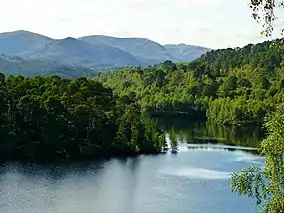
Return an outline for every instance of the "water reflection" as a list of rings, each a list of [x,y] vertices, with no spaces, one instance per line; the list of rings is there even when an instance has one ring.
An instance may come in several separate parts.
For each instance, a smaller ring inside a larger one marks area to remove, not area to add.
[[[258,149],[256,148],[243,147],[235,146],[225,146],[213,145],[205,144],[207,145],[201,144],[190,144],[190,145],[186,147],[190,150],[199,151],[218,151],[222,150],[225,151],[234,152],[239,150],[243,150],[241,151],[246,152],[254,154],[258,154]]]
[[[235,147],[251,147],[255,148],[259,147],[259,144],[265,133],[264,129],[259,127],[241,127],[243,128],[226,127],[215,123],[209,122],[192,122],[188,119],[182,118],[177,118],[173,119],[159,119],[158,123],[163,130],[169,134],[174,134],[180,143],[195,144],[221,144],[231,146],[229,147],[222,147],[225,149],[231,150]],[[190,148],[196,148],[195,146]],[[252,151],[252,149],[249,150]]]
[[[170,213],[182,213],[186,212],[193,213],[218,213],[222,212],[241,213],[245,212],[252,213],[256,212],[252,200],[229,193],[229,174],[234,171],[238,171],[247,166],[261,163],[261,159],[257,156],[238,150],[231,152],[216,149],[210,150],[188,149],[188,144],[182,144],[179,149],[179,153],[175,155],[170,154],[150,156],[145,155],[133,158],[115,158],[89,164],[78,164],[54,166],[48,165],[43,166],[14,164],[7,164],[0,168],[0,212],[15,213],[75,213],[79,212],[86,213],[100,212],[111,213],[153,213],[157,212]]]
[[[178,154],[146,155],[130,158],[114,158],[84,163],[74,163],[66,165],[54,165],[6,164],[0,166],[0,212],[15,213],[75,213],[79,212],[86,213],[100,212],[107,213],[154,213],[158,212],[169,213],[182,213],[186,212],[193,213],[218,213],[222,212],[239,213],[252,213],[259,212],[255,209],[253,200],[230,193],[229,176],[231,172],[238,171],[252,165],[263,165],[263,159],[259,156],[249,153],[255,151],[262,135],[256,130],[242,130],[231,129],[208,123],[191,123],[186,120],[176,120],[159,122],[166,132],[175,137],[179,143]]]

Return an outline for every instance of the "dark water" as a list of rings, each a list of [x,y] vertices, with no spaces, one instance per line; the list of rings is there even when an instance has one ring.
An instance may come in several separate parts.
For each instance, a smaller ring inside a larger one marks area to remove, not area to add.
[[[113,159],[85,164],[74,164],[67,166],[41,166],[14,164],[1,165],[0,174],[0,212],[7,213],[80,213],[190,213],[243,213],[258,212],[254,207],[254,202],[246,197],[239,197],[234,193],[230,193],[229,182],[229,172],[237,171],[250,165],[262,165],[262,159],[246,150],[242,150],[237,147],[228,149],[222,145],[218,144],[206,146],[209,136],[225,141],[220,133],[213,134],[212,130],[208,130],[209,126],[199,125],[183,128],[170,128],[169,132],[175,132],[176,136],[184,141],[194,141],[196,137],[202,138],[203,146],[188,147],[185,142],[180,145],[178,154],[167,154],[155,156],[141,156],[136,158],[118,159]],[[250,132],[236,138],[231,138],[230,147],[236,142],[242,145],[249,145],[250,140],[253,147],[258,136],[254,135],[249,139]],[[233,129],[231,133],[226,133],[233,137]],[[192,138],[192,129],[195,134]],[[205,134],[207,130],[212,133]],[[163,127],[167,130],[167,124]]]
[[[176,119],[162,119],[158,120],[158,122],[164,131],[175,135],[178,139],[180,141],[191,144],[224,144],[228,146],[253,147],[253,148],[258,147],[261,139],[265,136],[265,132],[263,128],[254,126],[238,128],[227,127],[213,123],[207,122],[203,123],[197,122],[191,122],[186,118],[182,119],[178,118]]]

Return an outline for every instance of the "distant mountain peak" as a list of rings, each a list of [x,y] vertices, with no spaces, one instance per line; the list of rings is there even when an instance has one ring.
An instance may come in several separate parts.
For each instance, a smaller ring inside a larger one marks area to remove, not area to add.
[[[17,30],[19,31],[14,31],[10,32],[0,33],[0,53],[2,53],[8,55],[19,56],[23,57],[24,56],[28,53],[34,52],[35,51],[49,43],[52,39],[48,37],[42,35],[27,31],[23,30]]]
[[[18,56],[28,60],[55,61],[58,63],[65,65],[75,65],[84,66],[97,69],[98,70],[112,70],[119,67],[120,68],[127,66],[142,66],[159,64],[167,60],[170,60],[176,62],[182,62],[194,60],[206,52],[209,49],[201,47],[188,45],[183,43],[168,45],[162,45],[147,38],[131,37],[116,37],[105,35],[92,35],[79,38],[69,37],[71,36],[61,39],[54,39],[35,33],[25,30],[11,31],[13,32],[0,33],[0,54],[5,54],[13,57]]]
[[[79,40],[73,37],[67,37],[61,40],[73,40],[74,41],[75,40]]]
[[[67,37],[63,39],[58,39],[53,41],[53,42],[50,43],[50,45],[58,44],[62,44],[67,45],[76,44],[85,43],[87,45],[89,44],[81,40],[76,39],[76,38],[71,37]]]
[[[0,35],[13,34],[35,34],[37,33],[33,33],[29,31],[25,30],[18,30],[14,31],[9,31],[0,33]]]
[[[25,30],[15,30],[17,31],[12,31],[0,33],[0,39],[1,37],[10,36],[18,36],[20,35],[25,36],[29,36],[33,37],[31,36],[41,37],[47,39],[52,40],[51,38],[40,34]]]

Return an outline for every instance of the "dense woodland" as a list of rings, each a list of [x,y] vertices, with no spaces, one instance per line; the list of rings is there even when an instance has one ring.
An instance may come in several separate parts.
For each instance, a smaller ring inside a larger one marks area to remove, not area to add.
[[[283,58],[284,52],[284,39],[279,39],[254,45],[250,44],[242,48],[232,48],[210,51],[203,55],[198,59],[189,63],[175,64],[170,61],[166,61],[162,64],[158,66],[142,67],[131,67],[113,72],[101,73],[99,77],[100,81],[105,85],[114,89],[115,93],[119,95],[127,95],[138,101],[142,108],[154,115],[177,114],[187,115],[194,119],[206,119],[228,125],[262,125],[264,116],[269,112],[275,110],[277,106],[283,105],[284,101],[284,62]]]
[[[82,160],[110,156],[127,156],[131,155],[160,153],[168,148],[164,134],[151,117],[156,116],[165,117],[169,115],[187,116],[192,120],[207,120],[227,125],[241,126],[246,125],[253,126],[265,124],[268,133],[266,137],[260,144],[261,154],[265,156],[265,168],[251,167],[232,175],[231,186],[233,191],[256,198],[256,204],[266,204],[262,212],[283,212],[284,208],[283,187],[283,162],[284,150],[283,146],[284,106],[284,38],[255,45],[248,45],[243,48],[217,50],[208,52],[193,62],[178,64],[167,61],[160,65],[147,67],[130,67],[112,72],[101,73],[96,79],[88,79],[84,77],[73,79],[62,78],[58,76],[46,77],[35,77],[11,76],[7,77],[0,73],[0,160],[20,160],[45,161],[61,159]],[[178,142],[173,130],[169,135],[172,151],[176,152],[178,148]]]
[[[84,77],[75,79],[67,79],[56,76],[46,78],[37,76],[33,78],[18,76],[12,76],[6,77],[1,73],[0,88],[0,135],[1,157],[7,159],[21,158],[26,159],[44,159],[56,156],[62,156],[66,158],[89,158],[104,155],[125,155],[143,153],[157,153],[166,148],[165,137],[154,121],[148,116],[185,115],[193,119],[205,119],[228,125],[261,125],[267,113],[273,111],[284,103],[284,79],[283,40],[277,40],[254,45],[248,45],[243,48],[217,50],[208,52],[195,61],[189,63],[177,64],[167,61],[158,66],[142,67],[131,67],[112,72],[101,73],[96,79],[88,79]]]
[[[71,80],[61,78],[57,76],[47,78],[39,77],[32,78],[19,76],[12,76],[6,77],[0,73],[0,158],[7,160],[13,160],[17,159],[24,160],[56,160],[57,157],[80,160],[102,156],[119,155],[130,155],[142,153],[158,153],[166,147],[165,137],[151,118],[141,112],[140,106],[128,97],[119,97],[114,96],[112,90],[104,87],[97,81],[80,78]]]
[[[284,136],[283,131],[284,121],[284,38],[255,45],[251,44],[241,48],[217,50],[208,52],[193,62],[181,64],[175,64],[168,60],[159,66],[145,67],[132,67],[109,73],[101,73],[99,79],[105,85],[114,89],[115,93],[121,96],[126,95],[136,100],[141,106],[143,111],[146,111],[155,116],[176,115],[184,115],[189,116],[191,120],[196,119],[204,119],[226,125],[243,126],[264,126],[267,131],[266,137],[261,141],[259,149],[261,155],[265,156],[265,164],[263,169],[258,167],[250,167],[232,175],[231,184],[231,189],[241,195],[246,195],[255,199],[262,212],[269,213],[279,213],[284,211],[284,184],[283,180],[284,172],[283,162],[284,156]],[[171,141],[176,142],[174,132],[169,136]]]

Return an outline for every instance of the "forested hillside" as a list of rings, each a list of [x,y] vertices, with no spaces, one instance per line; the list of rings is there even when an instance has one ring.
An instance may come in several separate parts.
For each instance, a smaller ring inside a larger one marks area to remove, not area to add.
[[[98,82],[84,78],[80,78],[72,80],[62,78],[55,76],[47,78],[40,77],[30,78],[25,78],[21,76],[10,76],[7,78],[0,72],[0,159],[9,160],[21,160],[25,159],[32,160],[55,160],[60,157],[71,159],[86,159],[100,156],[129,155],[143,153],[158,153],[164,149],[166,145],[164,134],[160,131],[156,124],[146,115],[141,112],[140,106],[130,99],[126,97],[117,97],[113,94],[112,90],[104,87]]]
[[[231,48],[207,52],[198,59],[189,63],[175,64],[170,61],[165,61],[161,66],[137,67],[131,67],[123,69],[110,73],[101,73],[99,77],[103,84],[114,89],[115,93],[119,95],[128,95],[138,101],[144,110],[146,110],[156,115],[173,114],[186,114],[197,119],[206,118],[224,124],[238,125],[253,124],[257,125],[262,124],[263,119],[267,112],[275,110],[276,107],[284,104],[284,62],[283,58],[284,54],[284,39],[279,39],[254,45],[250,44],[242,48]]]
[[[62,65],[55,62],[35,59],[28,60],[17,56],[0,55],[0,71],[6,75],[21,75],[26,77],[43,76],[50,76],[57,75],[63,77],[71,78],[75,78],[81,76],[89,77],[98,75],[96,71],[90,68],[80,66],[70,65]]]

